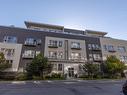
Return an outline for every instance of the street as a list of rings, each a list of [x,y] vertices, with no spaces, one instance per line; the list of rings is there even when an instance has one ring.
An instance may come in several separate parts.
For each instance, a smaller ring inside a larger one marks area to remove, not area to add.
[[[122,86],[125,81],[126,80],[69,80],[71,81],[67,80],[68,81],[64,80],[66,81],[26,81],[28,82],[24,81],[18,82],[19,81],[7,82],[0,82],[0,95],[123,95],[121,91]]]

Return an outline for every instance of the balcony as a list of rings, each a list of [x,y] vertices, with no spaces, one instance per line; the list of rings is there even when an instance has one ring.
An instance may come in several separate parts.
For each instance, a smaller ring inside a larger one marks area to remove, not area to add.
[[[81,50],[81,48],[79,47],[71,47],[72,50]]]
[[[97,62],[101,62],[103,60],[100,58],[94,58],[94,60],[92,61]]]
[[[48,45],[49,48],[58,48],[58,46],[56,45]]]
[[[84,63],[86,61],[82,59],[65,59],[53,58],[48,58],[49,61],[55,62],[59,62],[72,63]]]
[[[101,51],[101,48],[92,48],[93,51]]]
[[[25,44],[23,45],[28,46],[36,46],[37,45],[36,42],[30,42],[32,43],[25,41]]]
[[[108,52],[112,52],[113,53],[117,51],[113,49],[109,49],[111,50],[108,50]]]
[[[23,54],[22,57],[28,59],[32,59],[36,56],[33,54]]]

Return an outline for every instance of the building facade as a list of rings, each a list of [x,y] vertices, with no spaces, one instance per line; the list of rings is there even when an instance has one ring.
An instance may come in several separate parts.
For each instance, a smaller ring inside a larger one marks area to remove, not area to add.
[[[58,73],[65,74],[69,77],[73,77],[82,73],[81,67],[87,62],[92,62],[96,64],[101,64],[103,60],[105,60],[107,56],[111,55],[115,55],[122,61],[127,61],[127,51],[126,53],[127,45],[127,41],[104,37],[107,33],[106,32],[102,32],[89,30],[81,31],[83,30],[68,29],[63,26],[53,25],[40,23],[30,22],[26,21],[25,24],[27,28],[23,28],[13,27],[12,26],[8,27],[4,26],[0,26],[0,51],[4,53],[5,57],[8,61],[8,62],[12,63],[12,67],[6,71],[17,72],[23,72],[25,69],[26,65],[30,63],[33,58],[38,54],[41,53],[46,57],[47,57],[53,66],[53,68],[52,72],[54,73]]]

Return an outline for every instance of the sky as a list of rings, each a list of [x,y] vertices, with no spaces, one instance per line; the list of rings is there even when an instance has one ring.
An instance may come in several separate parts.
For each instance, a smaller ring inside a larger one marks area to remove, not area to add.
[[[24,21],[30,21],[42,23],[52,24],[64,26],[64,27],[69,28],[83,30],[87,29],[92,30],[100,31],[104,32],[108,32],[108,36],[119,39],[122,39],[127,40],[127,0],[0,0],[0,25],[3,25],[8,26],[12,25],[25,28]]]

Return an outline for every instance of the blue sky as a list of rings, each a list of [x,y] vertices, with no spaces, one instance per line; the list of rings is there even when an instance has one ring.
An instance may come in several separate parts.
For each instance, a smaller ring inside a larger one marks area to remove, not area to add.
[[[123,39],[127,40],[127,0],[0,0],[0,25],[4,25],[8,26],[10,25],[14,25],[18,27],[25,27],[24,25],[24,21],[30,21],[46,23],[60,25],[64,26],[68,28],[71,28],[83,30],[87,29],[108,32],[108,36],[110,36],[116,38]]]

